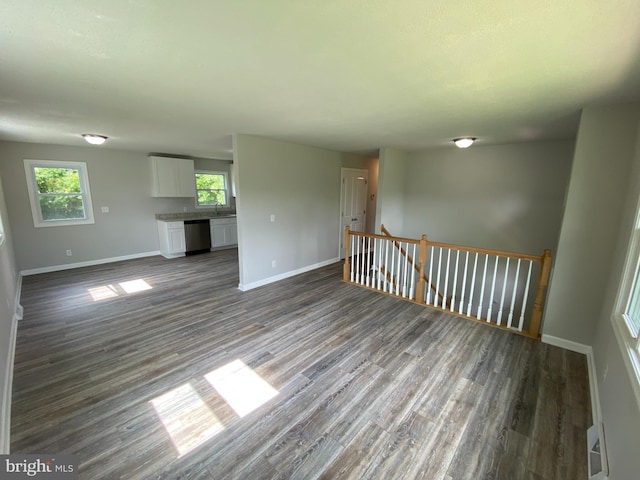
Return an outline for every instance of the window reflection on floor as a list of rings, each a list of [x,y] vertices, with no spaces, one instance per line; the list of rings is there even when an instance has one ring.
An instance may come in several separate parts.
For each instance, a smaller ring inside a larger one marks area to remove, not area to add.
[[[121,282],[117,284],[112,284],[90,288],[87,289],[92,298],[93,301],[98,301],[116,297],[125,294],[130,294],[152,289],[153,287],[150,285],[143,279],[136,279],[136,280]]]
[[[205,375],[205,378],[216,390],[241,418],[243,417],[276,396],[279,392],[275,389],[248,366],[238,359]]]
[[[180,456],[184,455],[223,430],[224,426],[209,408],[191,385],[187,383],[150,401],[164,426]]]

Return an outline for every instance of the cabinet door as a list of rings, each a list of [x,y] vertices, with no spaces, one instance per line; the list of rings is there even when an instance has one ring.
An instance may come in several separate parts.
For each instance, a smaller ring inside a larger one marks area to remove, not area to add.
[[[227,225],[227,229],[226,236],[227,244],[231,245],[235,245],[238,243],[237,230],[237,223],[235,223]]]
[[[163,157],[151,157],[151,165],[153,181],[152,195],[161,197],[164,196],[177,196],[176,183],[176,159]]]
[[[177,196],[184,197],[195,197],[196,193],[194,164],[193,160],[183,159],[176,159],[176,164],[177,176],[176,180],[177,184]]]
[[[226,225],[211,225],[211,239],[212,247],[218,247],[227,245],[227,235],[226,231],[227,231]]]
[[[168,229],[168,233],[169,253],[183,253],[186,251],[185,234],[183,228],[172,228]]]

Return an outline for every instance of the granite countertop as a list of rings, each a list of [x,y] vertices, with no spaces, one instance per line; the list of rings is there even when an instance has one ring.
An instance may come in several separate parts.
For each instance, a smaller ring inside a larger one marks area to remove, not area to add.
[[[211,211],[204,211],[200,212],[184,212],[176,213],[156,214],[155,216],[157,220],[164,221],[179,221],[192,220],[216,218],[230,218],[236,217],[236,213],[228,211],[219,212]]]

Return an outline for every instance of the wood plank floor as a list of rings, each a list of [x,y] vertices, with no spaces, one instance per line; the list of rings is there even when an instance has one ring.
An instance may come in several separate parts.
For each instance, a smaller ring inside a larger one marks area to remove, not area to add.
[[[341,265],[337,264],[247,292],[238,291],[237,252],[230,250],[172,260],[155,257],[23,278],[24,319],[19,323],[12,409],[12,453],[72,453],[80,456],[80,479],[402,479],[586,479],[586,431],[591,419],[586,357],[341,282]]]

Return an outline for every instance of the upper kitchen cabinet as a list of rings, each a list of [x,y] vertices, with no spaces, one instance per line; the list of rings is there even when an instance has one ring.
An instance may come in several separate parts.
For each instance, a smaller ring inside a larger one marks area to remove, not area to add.
[[[194,160],[169,157],[149,156],[152,176],[152,197],[195,197],[196,193],[195,185]]]

